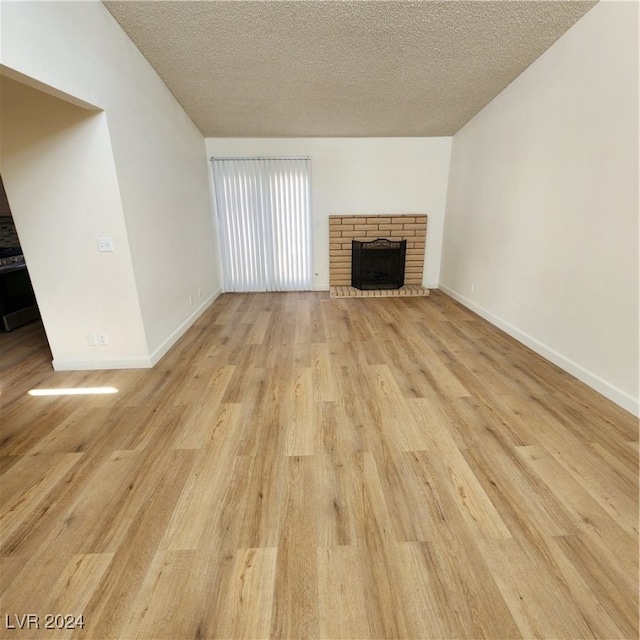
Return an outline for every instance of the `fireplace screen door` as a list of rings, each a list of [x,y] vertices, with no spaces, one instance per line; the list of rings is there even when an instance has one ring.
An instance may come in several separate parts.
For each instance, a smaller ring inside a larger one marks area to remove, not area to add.
[[[229,292],[310,290],[312,282],[311,263],[310,158],[232,159],[212,159],[216,211],[218,216],[223,270],[224,289]]]

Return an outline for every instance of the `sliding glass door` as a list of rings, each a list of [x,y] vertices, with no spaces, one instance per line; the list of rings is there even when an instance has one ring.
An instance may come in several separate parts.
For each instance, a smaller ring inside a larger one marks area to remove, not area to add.
[[[218,215],[225,291],[281,291],[310,290],[312,285],[311,258],[310,163],[308,158],[238,159],[217,159],[212,159],[216,207]]]

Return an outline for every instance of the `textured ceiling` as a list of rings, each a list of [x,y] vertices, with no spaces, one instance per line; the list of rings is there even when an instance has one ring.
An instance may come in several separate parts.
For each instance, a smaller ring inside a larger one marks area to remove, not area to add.
[[[119,1],[104,3],[206,137],[440,136],[453,134],[515,78],[596,3],[591,1],[381,0],[230,0]]]

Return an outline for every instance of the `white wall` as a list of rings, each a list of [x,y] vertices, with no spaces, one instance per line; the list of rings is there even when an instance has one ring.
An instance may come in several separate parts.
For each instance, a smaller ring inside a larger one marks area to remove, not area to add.
[[[144,365],[147,360],[145,336],[136,291],[113,160],[104,113],[88,111],[6,78],[0,78],[1,104],[1,136],[2,174],[10,188],[10,203],[16,214],[14,219],[54,358],[54,367],[62,368],[71,363],[81,368],[92,368],[100,363]],[[95,238],[107,232],[112,236],[117,252],[98,254]],[[88,347],[85,333],[105,333],[110,341],[107,347]]]
[[[204,139],[151,67],[100,2],[2,2],[2,73],[34,84],[44,90],[104,110],[114,162],[121,205],[149,359],[154,362],[166,351],[219,291],[220,282],[215,254],[216,244],[211,216],[209,185]],[[10,203],[18,198],[15,180],[4,179]],[[82,240],[95,246],[95,239],[87,231]],[[91,276],[91,262],[77,266]],[[71,313],[89,302],[78,299]],[[106,228],[103,233],[110,236],[116,229]],[[115,332],[124,334],[127,328],[121,325]],[[14,217],[19,218],[22,213],[14,208]],[[118,245],[118,251],[125,251],[125,245]],[[87,357],[94,356],[86,346]]]
[[[314,289],[329,289],[329,261],[328,216],[332,214],[376,214],[427,213],[428,221],[425,267],[423,282],[425,286],[436,287],[438,282],[451,138],[301,138],[297,139],[206,139],[208,157],[311,156],[312,176],[313,252],[314,278]]]
[[[454,136],[442,257],[441,280],[442,288],[622,406],[638,414],[638,9],[636,3],[600,2],[530,67]]]

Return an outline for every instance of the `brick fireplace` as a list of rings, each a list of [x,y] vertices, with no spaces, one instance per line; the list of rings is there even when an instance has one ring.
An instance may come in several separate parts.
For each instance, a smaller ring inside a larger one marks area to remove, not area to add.
[[[385,238],[393,241],[406,240],[405,285],[422,285],[427,223],[427,214],[403,214],[399,215],[329,215],[329,240],[330,244],[329,255],[330,286],[349,286],[351,282],[351,256],[352,240],[369,241],[379,238]]]

